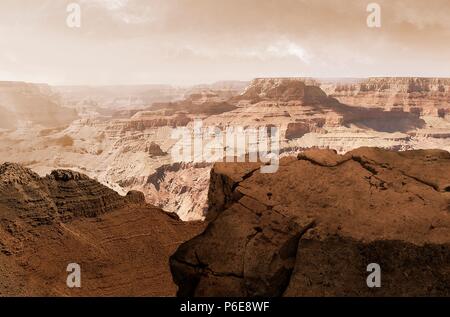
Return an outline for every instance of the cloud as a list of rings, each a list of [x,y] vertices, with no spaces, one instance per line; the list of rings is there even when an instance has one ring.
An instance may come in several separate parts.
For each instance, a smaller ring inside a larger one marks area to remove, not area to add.
[[[295,43],[288,41],[282,41],[270,46],[267,48],[267,52],[274,55],[274,56],[279,57],[294,56],[303,62],[307,64],[311,63],[310,62],[310,57],[305,50],[299,45]]]
[[[329,76],[414,75],[450,76],[450,45],[450,21],[447,16],[450,11],[450,2],[446,0],[423,1],[419,0],[378,0],[382,10],[382,29],[369,29],[366,24],[368,0],[319,0],[315,1],[297,0],[230,0],[224,1],[202,0],[78,0],[82,8],[82,28],[70,30],[65,23],[67,2],[58,0],[1,0],[0,5],[0,51],[6,52],[15,59],[2,57],[2,74],[10,74],[16,80],[34,80],[70,83],[127,83],[162,82],[167,83],[212,81],[222,79],[246,79],[267,75]]]

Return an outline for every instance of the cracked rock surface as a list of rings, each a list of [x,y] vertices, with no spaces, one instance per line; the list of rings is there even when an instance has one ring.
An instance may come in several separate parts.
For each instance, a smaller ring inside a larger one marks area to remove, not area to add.
[[[41,177],[32,171],[17,164],[5,163],[0,166],[0,296],[175,296],[177,286],[173,283],[167,259],[181,243],[193,237],[205,229],[202,223],[184,223],[175,215],[166,213],[160,209],[145,203],[143,193],[131,191],[127,196],[122,196],[96,181],[82,174],[67,170],[58,170],[45,177]],[[66,284],[67,273],[66,269],[69,263],[78,263],[81,268],[81,288],[68,288]]]
[[[171,268],[174,280],[179,287],[178,295],[201,296],[409,296],[450,296],[450,155],[447,151],[431,150],[396,152],[373,148],[361,148],[343,155],[327,150],[309,150],[294,157],[282,158],[277,174],[261,174],[257,165],[234,163],[217,163],[212,171],[209,198],[212,211],[211,222],[204,233],[181,245],[171,259]],[[366,283],[367,267],[370,263],[377,263],[381,266],[382,288],[369,288]]]

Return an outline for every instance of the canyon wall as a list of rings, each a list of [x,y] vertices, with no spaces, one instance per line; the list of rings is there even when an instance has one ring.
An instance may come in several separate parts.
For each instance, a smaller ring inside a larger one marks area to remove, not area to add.
[[[57,95],[54,94],[48,85],[40,84],[34,84],[19,82],[0,82],[0,128],[7,129],[13,129],[22,126],[33,124],[41,125],[47,127],[57,127],[67,125],[77,118],[77,113],[72,109],[62,107]]]
[[[444,117],[450,113],[450,79],[446,78],[415,78],[407,77],[403,78],[388,77],[384,78],[376,78],[362,79],[355,83],[334,83],[330,84],[325,81],[321,86],[327,94],[337,99],[341,102],[348,105],[364,107],[376,107],[388,110],[402,111],[415,113],[418,115],[430,115]]]
[[[279,150],[282,156],[291,155],[310,148],[334,149],[342,154],[362,146],[378,147],[400,151],[416,149],[440,149],[450,151],[450,119],[435,109],[444,109],[449,95],[447,84],[449,80],[405,78],[334,80],[303,78],[259,78],[250,82],[247,87],[238,93],[244,83],[230,83],[182,90],[183,99],[157,102],[150,104],[142,103],[135,109],[132,102],[123,108],[119,102],[110,104],[104,101],[113,90],[100,87],[97,96],[95,87],[84,89],[65,95],[64,89],[60,90],[62,102],[72,99],[82,103],[91,96],[96,100],[90,111],[86,108],[80,113],[81,119],[74,121],[67,127],[47,128],[35,125],[14,132],[0,131],[0,157],[26,165],[43,176],[55,169],[72,169],[86,174],[123,195],[130,190],[138,190],[144,192],[147,201],[167,211],[175,212],[184,220],[204,219],[207,206],[207,190],[211,164],[182,164],[172,159],[171,152],[178,140],[172,138],[173,129],[179,127],[192,131],[195,119],[201,119],[204,128],[213,127],[225,131],[227,127],[239,127],[245,129],[277,127],[280,133]],[[148,87],[124,87],[117,94],[133,93],[137,96]],[[33,85],[35,90],[49,95],[49,88],[41,85]],[[392,106],[395,99],[409,102],[407,107]],[[164,90],[168,87],[152,87]],[[107,111],[98,110],[104,106]]]

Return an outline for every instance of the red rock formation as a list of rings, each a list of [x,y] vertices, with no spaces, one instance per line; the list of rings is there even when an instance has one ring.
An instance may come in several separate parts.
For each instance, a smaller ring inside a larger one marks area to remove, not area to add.
[[[317,83],[311,79],[297,78],[260,78],[252,81],[241,96],[235,98],[238,100],[250,100],[254,103],[264,100],[276,100],[282,102],[307,100],[307,102],[311,102],[327,96],[325,94],[314,88]]]
[[[201,232],[203,225],[199,223],[183,223],[177,217],[145,203],[143,194],[139,192],[131,192],[125,197],[120,196],[112,190],[80,173],[64,170],[58,170],[43,178],[20,165],[7,163],[0,166],[0,294],[4,296],[15,296],[19,295],[40,296],[174,296],[176,289],[169,272],[168,259],[180,243]],[[66,268],[69,263],[78,263],[81,267],[82,289],[69,289],[66,285]]]
[[[172,274],[179,287],[179,296],[324,296],[450,296],[450,153],[440,150],[393,152],[372,148],[361,148],[341,156],[332,151],[320,150],[308,150],[297,157],[282,158],[277,174],[263,174],[249,165],[236,163],[218,163],[213,168],[209,195],[213,219],[204,233],[181,245],[171,259]],[[379,263],[382,271],[382,288],[372,288],[366,286],[367,266],[371,263]]]
[[[410,112],[435,115],[448,113],[450,108],[450,79],[446,78],[394,78],[371,78],[354,83],[344,84],[335,83],[321,85],[328,95],[337,99],[341,102],[348,105],[363,107],[380,107],[387,110],[394,109],[402,109],[403,111]]]
[[[290,140],[303,137],[306,134],[312,132],[320,132],[324,129],[320,129],[325,125],[326,121],[324,118],[316,118],[318,119],[310,120],[306,120],[302,122],[289,123],[286,130],[285,135],[285,139]]]
[[[406,132],[424,127],[425,123],[417,114],[417,109],[412,113],[393,110],[386,111],[382,108],[369,108],[365,106],[353,105],[347,105],[326,94],[321,88],[319,83],[311,79],[303,78],[267,78],[253,80],[243,94],[229,101],[237,104],[240,108],[207,119],[207,124],[211,125],[215,122],[220,126],[265,126],[274,125],[280,127],[287,140],[298,138],[309,132],[322,132],[320,128],[327,126],[332,128],[341,127],[357,126],[358,128],[380,132]]]

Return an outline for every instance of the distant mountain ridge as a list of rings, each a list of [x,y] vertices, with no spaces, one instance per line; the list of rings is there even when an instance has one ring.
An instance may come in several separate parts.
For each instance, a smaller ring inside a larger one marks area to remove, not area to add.
[[[176,215],[167,213],[153,206],[146,204],[142,193],[133,191],[124,197],[83,174],[68,170],[56,170],[45,177],[40,177],[29,169],[14,163],[0,164],[0,296],[175,296],[176,288],[171,278],[168,263],[168,258],[179,244],[201,232],[203,225],[199,223],[182,223]],[[69,289],[66,284],[66,269],[69,263],[78,263],[82,268],[82,289]]]

